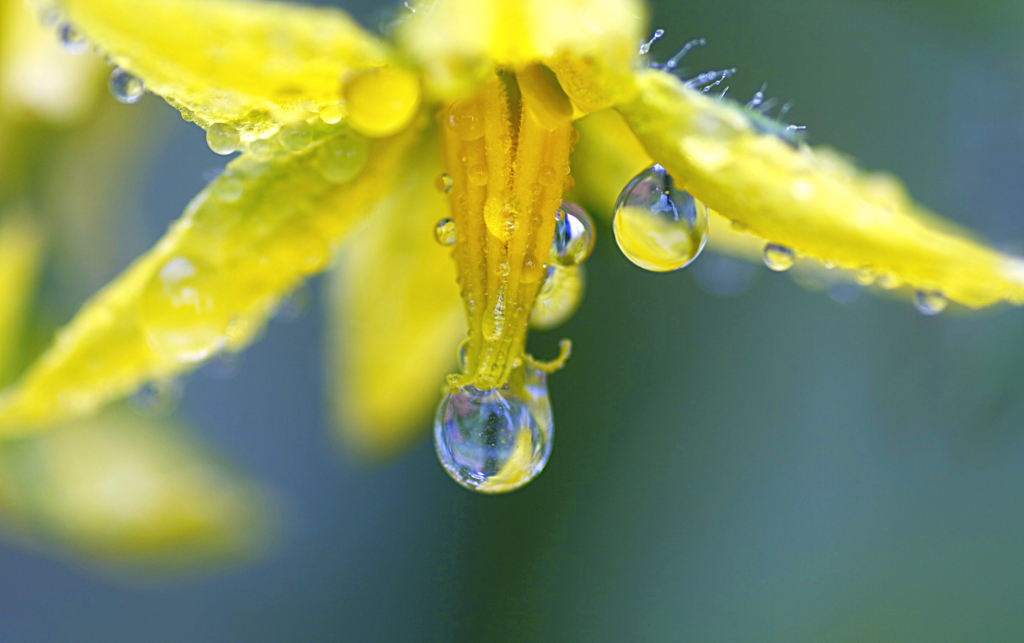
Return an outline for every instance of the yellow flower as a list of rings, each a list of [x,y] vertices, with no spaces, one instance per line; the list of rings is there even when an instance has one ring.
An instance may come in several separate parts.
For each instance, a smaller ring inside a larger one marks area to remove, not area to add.
[[[94,563],[135,572],[175,571],[185,565],[253,555],[268,532],[263,491],[221,461],[176,421],[138,415],[122,408],[111,408],[92,418],[47,424],[49,431],[0,442],[0,529],[15,540],[65,556],[70,553]],[[119,189],[130,158],[131,135],[145,115],[133,109],[128,118],[115,105],[98,101],[105,85],[103,61],[92,55],[68,56],[20,0],[0,0],[0,245],[0,384],[9,383],[40,343],[35,339],[46,325],[33,303],[40,294],[43,269],[49,269],[52,281],[73,290],[79,280],[89,281],[92,266],[103,263],[102,254],[84,263],[76,253],[85,245],[93,247],[115,227],[108,198]],[[69,163],[85,154],[92,156],[92,164]],[[52,306],[56,298],[51,291],[46,301]]]
[[[459,325],[452,317],[456,273],[467,327],[460,372],[450,377],[435,429],[441,461],[459,482],[482,491],[505,491],[525,483],[542,468],[550,448],[551,416],[544,376],[565,362],[568,345],[555,363],[541,364],[524,353],[529,324],[550,325],[567,317],[583,289],[580,261],[588,252],[587,217],[560,206],[568,189],[575,200],[610,210],[617,196],[616,240],[634,263],[657,271],[679,268],[697,256],[710,229],[710,244],[742,254],[763,251],[771,268],[784,270],[798,257],[821,261],[903,289],[925,312],[938,312],[947,300],[972,308],[1024,301],[1024,264],[984,246],[915,205],[895,178],[861,172],[835,152],[807,147],[791,131],[752,110],[702,92],[718,75],[679,80],[668,65],[653,69],[639,50],[647,31],[645,8],[636,0],[439,0],[416,5],[396,23],[389,43],[365,32],[339,10],[230,0],[59,0],[61,15],[123,68],[205,130],[212,150],[243,153],[193,201],[162,241],[87,304],[48,351],[0,402],[0,426],[9,434],[93,412],[150,380],[177,376],[220,351],[239,351],[252,342],[283,297],[307,277],[324,269],[341,243],[350,240],[343,299],[352,365],[347,368],[359,422],[367,442],[388,445],[401,440],[406,411],[428,397]],[[425,245],[436,221],[441,239],[454,245],[452,254]]]

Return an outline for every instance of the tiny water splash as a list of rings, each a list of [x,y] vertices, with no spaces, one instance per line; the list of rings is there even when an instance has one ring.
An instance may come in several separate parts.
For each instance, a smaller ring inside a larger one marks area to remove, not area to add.
[[[576,266],[584,262],[592,253],[595,241],[594,223],[584,209],[574,203],[563,202],[556,215],[556,227],[549,258],[551,263],[564,267]]]
[[[621,193],[615,208],[613,226],[616,242],[628,259],[642,268],[656,272],[667,272],[685,267],[699,255],[707,240],[709,220],[708,208],[687,192],[676,188],[672,178],[662,166],[656,164],[636,176]]]
[[[531,481],[542,471],[550,456],[553,434],[553,420],[545,372],[526,365],[510,379],[509,383],[499,388],[485,390],[469,385],[448,390],[436,413],[434,433],[436,452],[446,471],[458,484],[473,491],[494,494],[512,491]]]
[[[145,87],[142,81],[137,77],[127,72],[119,67],[113,69],[109,78],[108,85],[112,95],[120,102],[126,104],[136,104],[145,92]]]

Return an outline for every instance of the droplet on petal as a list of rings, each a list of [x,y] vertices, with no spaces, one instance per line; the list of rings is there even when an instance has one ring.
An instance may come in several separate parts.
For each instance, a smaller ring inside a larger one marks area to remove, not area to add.
[[[766,266],[770,269],[777,272],[783,272],[788,270],[794,265],[795,259],[795,253],[789,248],[773,243],[769,243],[765,245],[763,253],[763,259]]]
[[[535,299],[530,317],[530,328],[541,330],[552,329],[569,320],[582,302],[586,282],[583,264],[576,266],[564,267],[557,265],[549,266],[546,278]]]
[[[458,352],[458,363],[460,372],[465,373],[468,367],[468,352],[470,341],[467,337],[460,345]]]
[[[857,283],[862,286],[871,286],[876,280],[876,273],[870,266],[865,266],[856,270],[854,277]]]
[[[231,170],[227,170],[220,175],[212,185],[212,191],[214,195],[223,202],[231,203],[239,200],[244,192],[244,185],[240,178],[234,174]]]
[[[211,269],[198,259],[185,256],[176,256],[167,261],[162,268],[153,275],[145,287],[140,302],[140,321],[148,343],[154,351],[176,361],[189,362],[204,359],[225,345],[227,328],[231,322],[231,310],[208,288],[207,276]]]
[[[439,191],[445,194],[450,194],[453,188],[453,180],[449,174],[442,174],[436,179],[435,185]]]
[[[935,316],[943,312],[948,305],[948,301],[942,293],[934,291],[917,291],[914,297],[914,305],[918,312],[926,316]]]
[[[579,265],[589,257],[593,249],[595,241],[594,225],[589,215],[579,206],[573,203],[563,202],[559,212],[556,216],[556,224],[554,237],[550,253],[550,261],[564,267]]]
[[[448,391],[436,413],[434,434],[436,451],[444,468],[457,483],[471,490],[486,493],[500,493],[517,489],[535,478],[547,463],[552,445],[553,423],[545,373],[526,367],[521,379],[515,378],[503,387],[485,390],[467,386]]]
[[[620,194],[615,210],[613,226],[617,244],[628,259],[642,268],[657,272],[666,272],[685,267],[698,256],[707,240],[709,215],[707,207],[687,192],[675,188],[672,178],[661,165],[655,165],[636,176]]]
[[[74,26],[68,23],[63,23],[58,28],[58,37],[60,44],[64,51],[73,55],[78,55],[84,53],[88,47],[88,43],[82,35],[77,30]]]
[[[222,155],[230,154],[238,150],[241,144],[239,132],[236,128],[226,123],[216,123],[209,128],[207,132],[207,141],[208,145],[213,152]]]
[[[456,230],[454,220],[450,218],[445,218],[438,221],[435,228],[435,235],[438,242],[444,246],[453,246],[456,240]]]
[[[899,277],[892,273],[885,272],[880,275],[877,280],[877,284],[884,290],[894,290],[898,288],[903,284]]]
[[[317,152],[317,165],[322,175],[330,181],[337,183],[347,182],[359,175],[365,166],[369,155],[369,143],[366,138],[352,131],[345,131],[323,142]]]
[[[298,122],[281,129],[280,137],[284,148],[293,152],[303,150],[309,146],[312,140],[312,130],[308,123],[302,122]]]
[[[144,83],[138,78],[127,72],[119,67],[116,67],[111,73],[108,84],[112,95],[120,102],[126,104],[134,104],[141,98],[145,91]]]
[[[320,118],[324,123],[331,124],[335,124],[341,121],[345,114],[344,105],[341,103],[337,102],[325,105],[319,109],[318,114]]]

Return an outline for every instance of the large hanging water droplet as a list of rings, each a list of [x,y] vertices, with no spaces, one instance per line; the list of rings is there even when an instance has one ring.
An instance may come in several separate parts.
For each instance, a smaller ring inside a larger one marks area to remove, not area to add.
[[[454,220],[450,218],[445,218],[438,221],[435,228],[435,236],[438,242],[444,246],[453,246],[456,240],[456,230]]]
[[[113,96],[120,102],[126,104],[134,104],[141,98],[145,91],[144,83],[138,78],[127,72],[119,67],[116,67],[111,73],[108,83],[109,88]]]
[[[226,341],[226,333],[231,320],[230,310],[213,292],[209,279],[212,270],[197,258],[178,256],[167,261],[162,268],[153,275],[145,287],[140,302],[140,321],[149,345],[154,351],[177,361],[188,362],[201,360],[223,347]]]
[[[364,137],[349,130],[347,130],[323,142],[317,152],[317,165],[321,174],[328,180],[335,183],[342,183],[352,180],[361,173],[367,162],[369,153],[369,141]]]
[[[222,155],[230,154],[238,150],[241,144],[239,132],[236,128],[226,123],[215,123],[207,131],[207,141],[208,145],[213,152]]]
[[[574,266],[580,264],[588,258],[593,250],[595,239],[594,225],[589,215],[579,206],[573,203],[563,202],[556,216],[556,224],[554,237],[549,256],[551,262],[564,267]]]
[[[299,122],[290,125],[282,129],[280,133],[280,137],[283,147],[288,150],[294,152],[303,150],[309,146],[312,140],[312,130],[309,124],[305,122]]]
[[[923,315],[928,316],[935,316],[943,312],[948,305],[948,301],[942,293],[933,291],[917,291],[914,297],[914,305],[917,311]]]
[[[585,273],[583,265],[564,267],[552,264],[548,269],[546,278],[535,299],[529,321],[532,328],[539,330],[546,330],[554,328],[567,321],[575,312],[582,301],[586,285]]]
[[[765,245],[763,253],[763,259],[766,266],[770,269],[777,272],[783,272],[788,270],[794,265],[795,259],[795,253],[789,248],[773,243],[769,243]]]
[[[519,488],[537,476],[547,463],[552,446],[553,423],[545,372],[526,367],[501,388],[482,390],[470,385],[451,390],[442,401],[436,414],[434,434],[436,451],[443,466],[454,480],[468,489],[486,493],[501,493]]]
[[[68,23],[63,23],[58,28],[58,38],[61,46],[65,52],[75,55],[83,54],[88,47],[88,43],[84,37],[77,30],[74,26]]]
[[[671,177],[661,165],[655,165],[636,176],[620,194],[615,210],[613,225],[616,241],[622,251],[630,261],[644,269],[659,272],[676,270],[689,264],[699,255],[707,239],[709,215],[707,207],[685,191],[676,189]]]

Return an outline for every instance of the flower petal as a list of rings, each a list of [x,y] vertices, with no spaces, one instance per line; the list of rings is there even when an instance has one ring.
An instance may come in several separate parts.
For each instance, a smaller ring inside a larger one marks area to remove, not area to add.
[[[251,343],[281,298],[305,277],[324,268],[330,256],[330,245],[346,234],[361,213],[389,192],[395,172],[404,167],[419,133],[411,129],[394,138],[368,141],[341,127],[322,126],[307,149],[260,162],[246,155],[229,164],[227,171],[192,202],[186,212],[158,244],[91,300],[15,387],[0,398],[0,433],[11,433],[89,413],[108,402],[128,394],[148,380],[170,377],[193,369],[197,362],[220,349],[238,350]]]
[[[378,68],[390,62],[388,48],[339,9],[306,7],[278,3],[235,0],[60,0],[58,5],[72,25],[107,53],[114,63],[143,80],[147,88],[177,106],[186,118],[207,129],[214,123],[229,123],[245,140],[270,134],[279,124],[299,121],[324,108],[339,109],[345,82],[364,71]]]
[[[345,244],[333,282],[335,320],[331,362],[335,383],[335,415],[344,442],[369,459],[387,457],[424,434],[426,414],[436,405],[444,376],[454,370],[458,345],[466,336],[466,323],[450,250],[438,244],[434,232],[438,221],[451,216],[446,196],[434,186],[442,171],[438,152],[422,156],[405,177],[397,179],[387,198],[374,206],[371,219]]]
[[[270,527],[267,500],[260,489],[215,457],[181,427],[151,419],[146,420],[124,411],[111,411],[93,419],[62,426],[43,435],[0,443],[0,522],[5,530],[36,545],[51,545],[106,565],[125,566],[148,571],[179,571],[182,566],[253,555],[265,546]]]
[[[619,195],[628,182],[654,162],[618,113],[610,108],[590,114],[576,123],[579,138],[574,149],[572,164],[575,187],[566,198],[581,204],[591,212],[610,221]],[[707,249],[748,260],[761,261],[764,241],[746,232],[734,230],[728,219],[711,210]]]
[[[433,3],[425,2],[399,27],[398,38],[400,45],[423,68],[428,88],[436,97],[450,99],[462,97],[495,66],[522,67],[538,61],[547,64],[556,72],[566,91],[580,109],[587,112],[625,100],[633,91],[632,71],[637,62],[641,35],[646,26],[646,9],[639,0],[437,0]]]
[[[0,215],[0,384],[8,382],[15,364],[22,334],[21,329],[36,288],[42,263],[44,236],[29,220],[24,213],[10,210]]]
[[[737,107],[686,88],[677,78],[657,70],[638,74],[639,97],[617,108],[648,152],[697,198],[763,239],[791,248],[800,254],[849,269],[870,269],[874,274],[887,275],[918,290],[941,292],[949,299],[974,309],[1005,300],[1024,304],[1024,261],[995,252],[913,203],[897,180],[885,175],[863,173],[832,151],[792,144],[783,133],[767,131]]]

